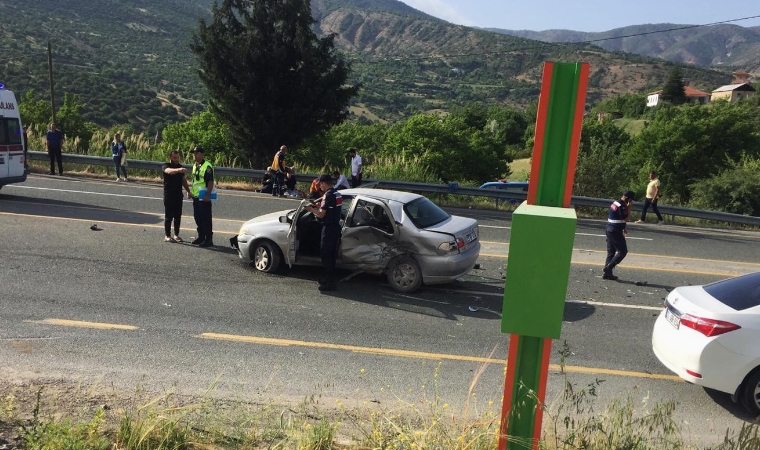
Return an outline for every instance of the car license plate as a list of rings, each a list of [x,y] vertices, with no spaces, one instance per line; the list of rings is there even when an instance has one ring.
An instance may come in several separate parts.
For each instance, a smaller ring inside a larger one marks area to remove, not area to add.
[[[668,308],[666,308],[665,313],[665,317],[670,323],[672,325],[677,329],[679,329],[680,325],[680,317],[675,314]]]
[[[467,244],[468,244],[476,240],[477,240],[477,231],[474,229],[465,235],[465,240]]]

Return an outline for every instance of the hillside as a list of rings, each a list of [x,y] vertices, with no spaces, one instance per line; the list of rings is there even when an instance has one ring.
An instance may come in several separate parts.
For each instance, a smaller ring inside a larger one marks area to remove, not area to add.
[[[451,24],[424,14],[396,0],[314,0],[312,6],[320,34],[336,33],[336,44],[353,64],[353,80],[362,82],[364,87],[351,110],[368,120],[395,120],[419,111],[445,110],[456,104],[475,102],[522,105],[536,101],[542,64],[544,60],[589,61],[592,67],[589,98],[590,103],[623,92],[643,92],[660,86],[666,78],[670,63],[622,53],[608,53],[594,46],[549,44]],[[49,39],[53,47],[57,102],[59,106],[64,93],[78,94],[85,105],[85,118],[103,126],[130,123],[138,130],[156,131],[203,108],[208,96],[198,79],[196,63],[188,44],[199,17],[209,17],[211,0],[32,0],[16,1],[0,0],[0,53],[8,63],[0,66],[0,80],[19,94],[33,88],[41,98],[48,96],[46,47]],[[700,88],[708,90],[731,80],[727,73],[690,66],[683,71]]]
[[[666,23],[630,26],[597,33],[591,33],[568,30],[552,30],[538,31],[489,29],[502,34],[554,43],[598,41],[594,43],[607,51],[621,51],[651,57],[661,58],[673,62],[705,66],[728,66],[741,68],[749,72],[760,72],[760,27],[751,27],[747,28],[731,24],[723,24],[714,26],[690,28],[660,33],[646,34],[669,29],[688,27],[690,26]],[[640,36],[618,38],[633,35]]]

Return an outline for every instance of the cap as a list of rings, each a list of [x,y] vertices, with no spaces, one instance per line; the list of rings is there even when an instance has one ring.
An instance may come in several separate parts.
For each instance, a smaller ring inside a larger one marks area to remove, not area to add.
[[[320,176],[318,180],[320,182],[325,182],[331,184],[335,183],[331,175],[327,174],[324,174]]]
[[[194,151],[192,152],[197,153],[204,153],[204,150],[200,147],[195,147]]]
[[[635,196],[636,197],[634,192],[630,190],[628,190],[623,193],[623,195],[627,198],[633,200],[635,200]]]

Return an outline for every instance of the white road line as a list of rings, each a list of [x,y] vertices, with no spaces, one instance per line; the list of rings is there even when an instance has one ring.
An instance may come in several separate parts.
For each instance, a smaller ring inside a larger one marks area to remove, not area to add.
[[[512,227],[503,226],[481,225],[478,226],[481,228],[504,229],[508,230]],[[606,237],[605,235],[601,234],[578,233],[575,233],[576,235],[581,236],[602,237]],[[629,237],[626,239],[637,240],[653,241],[653,239],[651,238]]]
[[[636,309],[645,310],[660,311],[664,308],[660,306],[657,307],[641,305],[636,305],[613,303],[591,301],[567,299],[565,303],[610,307],[629,309]],[[503,293],[499,293],[478,291],[472,291],[448,289],[425,287],[425,291],[435,291],[467,295],[486,296],[498,297],[503,298]]]
[[[86,191],[64,189],[48,188],[28,186],[13,184],[8,186],[8,188],[23,189],[30,189],[47,191],[66,192],[71,193],[86,194],[108,196],[130,198],[142,199],[157,200],[164,200],[160,197],[156,197],[138,196],[121,194],[105,193]]]
[[[602,237],[606,237],[606,235],[600,234],[579,233],[575,234],[581,236]],[[630,237],[626,237],[626,239],[631,240],[638,240],[653,241],[653,239],[652,238],[648,238],[632,237],[628,236]]]

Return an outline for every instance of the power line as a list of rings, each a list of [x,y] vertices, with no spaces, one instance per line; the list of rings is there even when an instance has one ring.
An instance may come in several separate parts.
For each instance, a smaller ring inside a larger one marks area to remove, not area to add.
[[[689,25],[661,30],[651,31],[619,36],[587,40],[583,41],[559,42],[543,42],[534,45],[495,51],[491,51],[476,53],[471,52],[467,53],[443,55],[433,56],[435,55],[416,57],[389,56],[383,57],[383,61],[389,58],[403,62],[410,61],[419,61],[435,59],[452,59],[461,57],[484,56],[498,55],[507,53],[522,52],[540,49],[549,46],[566,46],[590,44],[607,41],[669,32],[711,26],[730,23],[753,19],[760,18],[760,14],[746,17],[696,25]],[[379,59],[362,62],[370,64],[381,61]],[[354,61],[361,61],[359,58]]]

